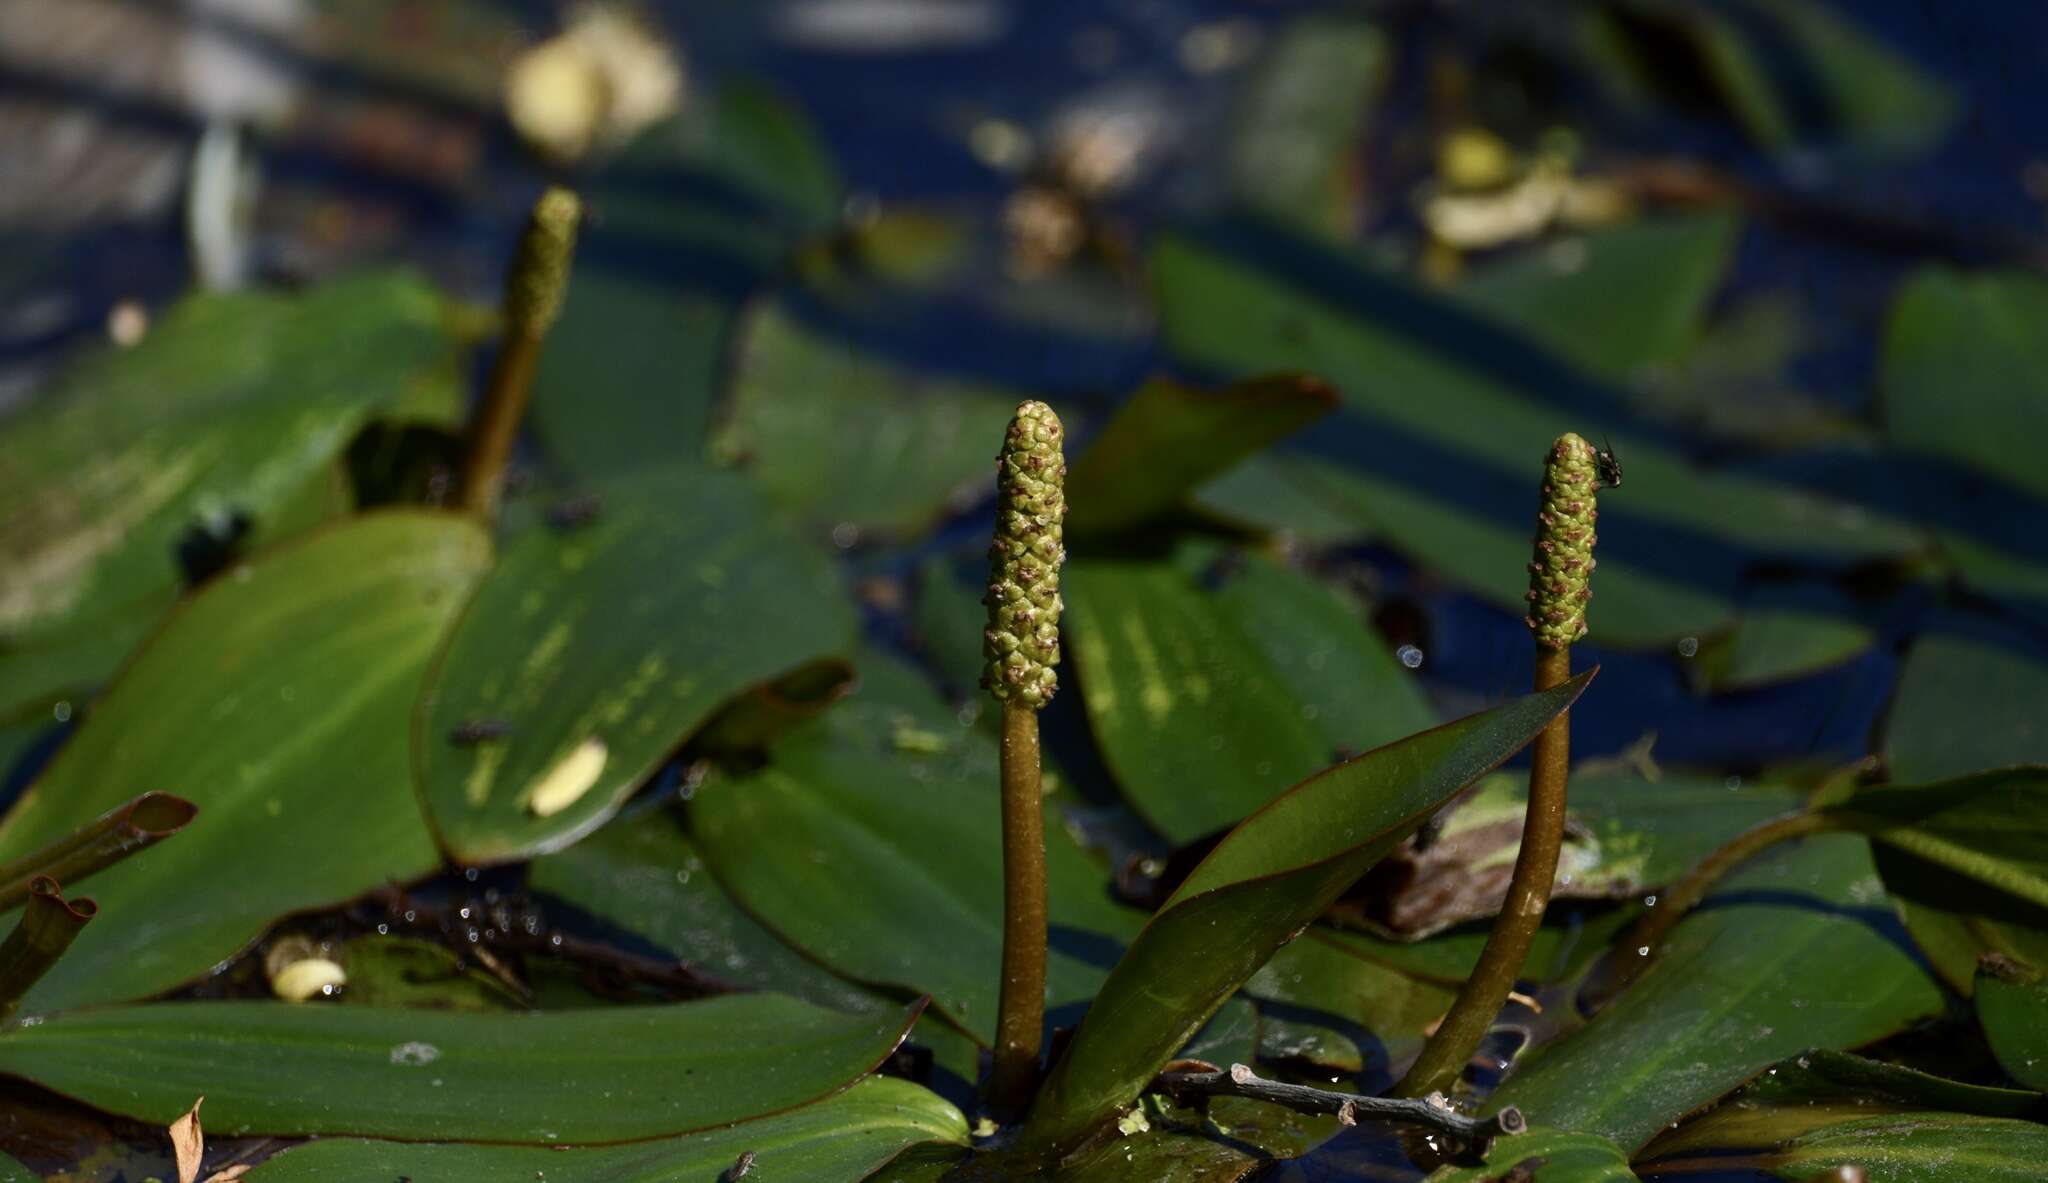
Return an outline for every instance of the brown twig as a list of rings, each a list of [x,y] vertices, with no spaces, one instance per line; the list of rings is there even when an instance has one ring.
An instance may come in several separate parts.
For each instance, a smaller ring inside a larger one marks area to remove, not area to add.
[[[1474,1117],[1453,1111],[1440,1093],[1423,1098],[1376,1097],[1261,1079],[1247,1065],[1233,1064],[1228,1071],[1171,1071],[1160,1074],[1152,1087],[1175,1098],[1229,1096],[1260,1100],[1304,1113],[1334,1115],[1347,1126],[1367,1119],[1429,1128],[1471,1144],[1483,1153],[1483,1147],[1495,1137],[1519,1135],[1528,1129],[1522,1113],[1510,1105],[1487,1117]]]
[[[33,884],[42,877],[73,885],[96,872],[178,832],[196,816],[197,808],[189,801],[164,793],[149,791],[109,811],[73,833],[0,868],[0,914],[11,910],[30,897]]]

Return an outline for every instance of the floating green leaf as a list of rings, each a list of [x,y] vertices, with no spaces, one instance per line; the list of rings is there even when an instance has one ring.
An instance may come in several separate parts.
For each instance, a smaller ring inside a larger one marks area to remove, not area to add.
[[[4,1154],[0,1154],[0,1183],[41,1183],[40,1178],[16,1160]]]
[[[959,722],[911,670],[878,654],[861,660],[861,687],[825,715],[782,739],[759,772],[708,783],[697,791],[689,810],[701,851],[722,884],[765,925],[833,970],[863,982],[932,995],[934,1008],[986,1044],[993,1040],[1002,933],[997,753],[991,738]],[[1050,912],[1049,1001],[1054,1012],[1089,1000],[1142,917],[1110,901],[1103,872],[1053,818],[1048,828],[1047,856]]]
[[[1590,672],[1556,688],[1389,745],[1325,771],[1282,795],[1233,830],[1183,882],[1118,963],[1042,1089],[1031,1113],[1027,1138],[1061,1146],[1087,1135],[1136,1098],[1146,1083],[1230,995],[1444,800],[1523,746],[1586,687]]]
[[[1359,219],[1359,152],[1372,106],[1391,75],[1389,38],[1377,25],[1357,14],[1327,10],[1285,23],[1239,93],[1224,161],[1230,193],[1237,203],[1264,216],[1332,238],[1349,238]]]
[[[174,791],[199,805],[199,820],[174,840],[92,877],[87,886],[102,914],[26,1001],[30,1012],[153,994],[196,976],[236,953],[280,914],[337,904],[380,885],[426,875],[440,861],[411,791],[407,729],[431,654],[489,556],[483,532],[465,519],[400,511],[356,519],[267,554],[216,581],[173,616],[123,674],[0,827],[0,862],[37,849],[147,788]]]
[[[627,1141],[708,1129],[791,1108],[841,1090],[873,1069],[899,1042],[922,1005],[878,1015],[848,1016],[773,994],[725,996],[687,1004],[514,1015],[250,1002],[178,1002],[90,1009],[43,1020],[0,1039],[0,1071],[20,1076],[112,1113],[167,1124],[205,1095],[208,1134],[348,1134],[416,1140],[449,1139],[536,1144]]]
[[[1979,971],[1975,999],[1977,1013],[1996,1058],[2009,1075],[2029,1088],[2048,1091],[2048,984],[2044,984],[2041,967],[2000,965],[1994,970]]]
[[[677,811],[656,809],[636,818],[619,820],[566,850],[537,859],[530,865],[529,887],[569,903],[652,944],[713,976],[750,989],[780,991],[826,1007],[857,1013],[875,1010],[887,1004],[874,994],[837,977],[786,944],[740,907],[716,880]]]
[[[1892,777],[1907,782],[1930,781],[1993,767],[2025,763],[2048,763],[2048,721],[2036,707],[2048,697],[2048,660],[2032,657],[2023,649],[1955,636],[1929,635],[1917,639],[1905,662],[1885,733]]]
[[[1984,955],[1994,953],[2024,964],[2048,967],[2048,909],[2007,893],[1986,890],[1982,881],[1896,848],[1880,843],[1875,849],[1876,865],[1892,902],[1922,952],[1950,987],[1966,997],[1973,993],[1978,966]]]
[[[1180,563],[1078,560],[1065,573],[1068,644],[1092,727],[1110,766],[1138,811],[1172,841],[1182,844],[1232,825],[1289,785],[1347,751],[1369,749],[1428,724],[1432,716],[1411,678],[1363,623],[1357,609],[1304,575],[1259,558],[1220,573],[1220,588],[1207,588],[1184,568],[1199,565],[1205,551],[1188,550]]]
[[[1637,1177],[1629,1166],[1628,1154],[1610,1140],[1597,1135],[1534,1127],[1525,1134],[1496,1140],[1483,1166],[1446,1166],[1429,1175],[1427,1183],[1494,1183],[1511,1178],[1528,1183],[1635,1183]]]
[[[1845,825],[1870,835],[1877,841],[1971,878],[1985,886],[2017,897],[2039,907],[2048,908],[2048,767],[2023,767],[1975,774],[1927,785],[1887,785],[1863,789],[1829,811]]]
[[[913,1145],[925,1142],[965,1144],[966,1122],[952,1105],[913,1084],[887,1078],[869,1078],[830,1098],[788,1112],[682,1137],[576,1150],[541,1147],[418,1144],[323,1138],[277,1156],[249,1175],[250,1183],[356,1183],[368,1179],[413,1178],[423,1180],[547,1179],[548,1183],[723,1183],[745,1153],[762,1180],[800,1180],[804,1183],[857,1183]]]
[[[991,459],[1022,392],[917,371],[799,319],[781,303],[766,303],[749,313],[737,347],[731,404],[713,445],[718,455],[739,463],[775,502],[820,527],[840,524],[903,534],[934,525],[952,501],[977,497],[992,487]]]
[[[1194,489],[1336,408],[1336,394],[1315,380],[1295,375],[1245,381],[1216,391],[1201,391],[1164,378],[1150,381],[1127,400],[1072,464],[1066,487],[1071,510],[1065,526],[1070,537],[1132,528],[1175,507]]]
[[[2002,478],[2046,497],[2048,484],[2032,442],[2048,436],[2048,345],[2033,328],[2048,316],[2048,284],[2029,272],[1963,273],[1931,266],[1915,273],[1900,289],[1885,336],[1880,382],[1886,431],[1897,448],[1942,456]]]
[[[197,295],[175,306],[138,347],[94,353],[28,410],[11,420],[0,447],[0,645],[9,662],[5,708],[35,695],[99,680],[173,599],[183,578],[178,550],[189,529],[231,530],[238,514],[258,534],[317,477],[324,473],[375,408],[392,403],[454,348],[440,326],[440,300],[411,275],[385,272],[339,281],[298,294]],[[59,645],[61,632],[89,649],[37,678],[13,664],[16,648]]]
[[[534,529],[510,543],[496,569],[484,580],[449,642],[418,715],[421,793],[446,849],[465,863],[503,861],[566,845],[603,822],[665,757],[740,692],[823,656],[844,654],[853,643],[854,617],[825,558],[777,526],[745,483],[730,474],[682,468],[643,471],[598,488],[602,509],[595,522],[569,531]],[[503,730],[502,736],[468,739],[463,728],[479,723]],[[589,765],[580,784],[556,790],[579,759]]]
[[[1244,991],[1260,1003],[1259,1050],[1261,1059],[1300,1062],[1368,1079],[1367,1092],[1386,1087],[1423,1046],[1426,1031],[1449,1009],[1456,993],[1443,985],[1413,978],[1345,950],[1343,946],[1313,933],[1280,949],[1245,985]]]
[[[1909,952],[1879,926],[1886,915],[1874,907],[1883,897],[1863,838],[1835,833],[1770,850],[1733,875],[1673,931],[1659,960],[1587,1025],[1529,1054],[1494,1095],[1494,1103],[1519,1105],[1532,1122],[1598,1134],[1631,1149],[1641,1146],[1666,1124],[1721,1095],[1781,1058],[1807,1047],[1849,1048],[1874,1041],[1942,1008],[1940,989]]]
[[[340,956],[348,976],[340,1000],[350,1006],[433,1008],[473,1011],[498,1011],[521,1008],[523,1000],[500,980],[467,965],[447,947],[427,941],[391,936],[368,935],[348,941]]]

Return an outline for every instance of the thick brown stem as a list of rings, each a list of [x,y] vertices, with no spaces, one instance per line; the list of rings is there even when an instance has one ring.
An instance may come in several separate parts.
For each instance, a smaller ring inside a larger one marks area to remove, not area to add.
[[[1658,895],[1658,903],[1639,919],[1617,949],[1614,991],[1632,981],[1654,960],[1673,927],[1698,904],[1729,871],[1768,848],[1786,840],[1842,826],[1842,819],[1827,813],[1794,813],[1763,822],[1729,840],[1693,867],[1686,876]]]
[[[96,914],[96,905],[85,899],[66,901],[57,882],[45,876],[34,879],[27,895],[27,905],[13,933],[0,946],[0,1023],[10,1019],[28,992],[60,958],[88,921]]]
[[[1569,711],[1560,714],[1534,740],[1527,809],[1519,852],[1505,900],[1477,963],[1450,1009],[1418,1059],[1394,1090],[1397,1096],[1416,1097],[1452,1090],[1516,983],[1547,908],[1556,873],[1565,826],[1569,756]],[[1534,686],[1539,693],[1566,682],[1570,676],[1570,648],[1550,649],[1539,646]]]
[[[1004,864],[1004,935],[997,1029],[988,1094],[991,1110],[1006,1118],[1020,1117],[1027,1107],[1038,1080],[1045,993],[1047,924],[1045,855],[1041,790],[1041,755],[1036,711],[1017,700],[1003,705],[1001,755],[1001,802]]]
[[[168,794],[150,791],[122,804],[67,837],[0,867],[0,914],[11,910],[30,897],[33,883],[40,877],[48,877],[60,883],[75,883],[179,831],[196,816],[197,808],[187,800]]]
[[[506,469],[530,399],[532,381],[542,347],[541,336],[515,332],[504,339],[486,390],[468,429],[460,485],[463,511],[488,518],[494,516],[503,490]]]

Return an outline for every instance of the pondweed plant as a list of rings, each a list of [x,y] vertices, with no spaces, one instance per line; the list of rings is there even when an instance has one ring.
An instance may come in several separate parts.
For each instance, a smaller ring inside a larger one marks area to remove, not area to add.
[[[142,611],[138,645],[0,824],[0,909],[22,909],[0,958],[2,1104],[172,1123],[200,1097],[221,1155],[263,1156],[252,1183],[346,1179],[1234,1181],[1308,1153],[1302,1173],[1361,1178],[1400,1150],[1381,1122],[1424,1136],[1435,1183],[1679,1177],[1736,1163],[1787,1178],[2024,1179],[2048,1153],[2040,1117],[2048,937],[2048,772],[2029,766],[1885,785],[1864,769],[1822,787],[1570,768],[1566,724],[1595,674],[1570,667],[1587,634],[1597,489],[1619,475],[1577,434],[1512,462],[1519,549],[1529,483],[1541,486],[1526,620],[1537,649],[1535,689],[1444,725],[1358,606],[1312,570],[1344,557],[1197,497],[1223,477],[1285,485],[1247,458],[1340,408],[1330,387],[1285,374],[1211,391],[1154,382],[1078,447],[1047,403],[975,390],[902,444],[818,454],[891,490],[948,431],[970,439],[983,492],[987,445],[1001,440],[988,574],[967,581],[942,543],[909,597],[882,555],[922,537],[824,528],[859,563],[861,600],[746,451],[735,472],[694,460],[557,472],[508,480],[526,410],[584,392],[545,379],[592,292],[567,281],[582,200],[543,195],[507,281],[505,340],[476,415],[414,402],[452,367],[441,298],[412,279],[368,276],[296,297],[200,298],[75,396],[121,402],[234,333],[260,343],[231,402],[123,463],[198,475],[142,518],[182,523],[239,491],[259,539],[175,603],[75,586],[30,654],[49,670],[77,637],[124,636],[101,612]],[[790,304],[749,321],[729,438],[826,448],[880,411],[779,419],[762,372],[810,393],[873,377],[810,339],[842,307]],[[346,440],[379,416],[403,417],[457,454],[463,513],[412,504],[350,514],[329,502]],[[18,621],[64,570],[143,571],[142,550],[85,557],[65,532],[0,573]],[[260,970],[294,949],[318,964],[317,988],[275,986]],[[1609,561],[1607,589],[1642,602],[1643,571]],[[1482,555],[1506,552],[1468,520],[1435,517]],[[16,439],[76,438],[29,420],[0,433],[0,458]],[[1502,1078],[1474,1052],[1530,1037]],[[1531,746],[1528,778],[1493,771]],[[1659,496],[1654,455],[1630,481]],[[1505,1012],[1511,990],[1543,1009]]]

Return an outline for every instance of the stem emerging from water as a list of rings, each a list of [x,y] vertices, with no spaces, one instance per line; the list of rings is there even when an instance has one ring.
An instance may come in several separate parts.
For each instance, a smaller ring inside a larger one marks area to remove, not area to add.
[[[1023,1115],[1038,1082],[1045,991],[1047,918],[1039,733],[1036,714],[1056,692],[1060,612],[1059,574],[1065,556],[1062,427],[1051,407],[1029,400],[1018,407],[997,460],[997,520],[992,542],[983,684],[1002,705],[1001,790],[1004,891],[1004,937],[996,1041],[987,1095],[991,1110],[1007,1120]]]
[[[1008,1115],[1021,1115],[1037,1083],[1046,973],[1047,913],[1039,735],[1036,711],[1013,700],[1002,707],[1001,773],[1004,876],[1004,937],[997,1033],[988,1095],[993,1109]]]
[[[460,488],[464,511],[489,519],[495,516],[507,464],[530,398],[532,381],[546,334],[557,316],[566,290],[581,208],[580,200],[566,189],[549,188],[536,204],[507,279],[504,301],[505,334],[483,398],[469,422]]]
[[[1570,713],[1566,710],[1533,741],[1528,803],[1520,847],[1505,900],[1475,967],[1424,1051],[1393,1091],[1409,1098],[1452,1090],[1517,981],[1544,915],[1553,887],[1566,820]],[[1525,621],[1536,641],[1535,689],[1540,693],[1570,680],[1572,643],[1586,635],[1584,611],[1591,594],[1596,492],[1601,482],[1599,454],[1579,436],[1568,433],[1557,440],[1547,457],[1529,594],[1530,613]]]
[[[34,879],[27,895],[27,905],[14,931],[0,947],[0,1023],[10,1019],[28,992],[55,964],[97,910],[93,901],[85,899],[66,901],[57,882],[46,876]]]

